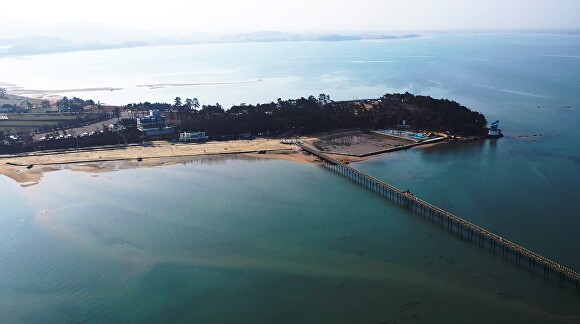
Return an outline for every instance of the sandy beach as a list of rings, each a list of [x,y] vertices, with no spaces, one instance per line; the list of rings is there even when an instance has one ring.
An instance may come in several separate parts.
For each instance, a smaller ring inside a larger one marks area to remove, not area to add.
[[[57,170],[68,169],[76,171],[97,172],[113,171],[118,169],[152,167],[180,163],[200,158],[229,158],[240,155],[251,158],[272,159],[281,159],[295,162],[317,164],[322,163],[315,157],[304,153],[298,146],[290,144],[283,144],[280,139],[256,139],[199,143],[180,143],[172,144],[166,141],[154,141],[136,145],[99,147],[84,149],[33,152],[9,155],[0,155],[0,174],[15,180],[23,186],[35,185],[41,180],[44,173]],[[333,138],[357,136],[363,138],[368,137],[372,140],[362,140],[355,143],[342,144],[352,152],[364,152],[376,149],[381,137],[354,131],[340,131],[333,135],[329,133],[300,138],[300,140],[313,144]],[[340,148],[341,144],[334,144],[337,154],[330,152],[324,152],[334,158],[345,163],[355,162],[369,159],[377,155],[361,156],[344,154]],[[384,141],[391,143],[392,139],[384,137]]]
[[[66,150],[55,152],[33,152],[16,155],[0,155],[0,173],[12,179],[25,186],[39,183],[44,173],[67,168],[73,170],[95,172],[111,171],[117,168],[151,167],[178,163],[197,158],[211,156],[220,156],[225,157],[238,154],[242,154],[255,158],[283,159],[297,162],[310,163],[315,163],[317,159],[302,152],[294,145],[282,144],[280,140],[274,139],[258,139],[249,141],[243,141],[211,142],[199,144],[186,144],[178,143],[174,145],[165,141],[156,141],[138,145],[118,147],[110,147],[76,150]]]
[[[177,143],[173,144],[166,141],[155,141],[123,146],[111,146],[76,149],[31,152],[19,154],[0,154],[0,174],[10,178],[17,182],[22,186],[29,186],[39,183],[45,173],[63,169],[69,169],[74,171],[97,172],[107,172],[119,169],[153,167],[180,163],[202,158],[230,158],[241,155],[249,158],[272,159],[279,159],[301,163],[322,164],[316,157],[304,153],[297,145],[283,144],[281,139],[259,139],[251,140],[218,141],[203,143]],[[370,136],[355,130],[338,131],[322,133],[299,139],[311,144],[324,142],[330,138],[334,139],[349,136],[359,136],[364,138]],[[345,163],[364,160],[371,157],[361,157],[354,154],[348,154],[348,149],[341,151],[340,147],[346,144],[336,144],[337,152],[324,152],[330,156]],[[348,143],[348,147],[355,152],[372,150],[368,140],[363,140],[356,143]],[[51,91],[37,90],[45,95]],[[69,89],[73,91],[80,90],[97,90],[95,89]]]

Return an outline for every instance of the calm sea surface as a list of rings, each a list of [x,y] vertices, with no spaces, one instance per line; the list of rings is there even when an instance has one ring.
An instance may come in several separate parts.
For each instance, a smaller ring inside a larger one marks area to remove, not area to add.
[[[580,298],[483,249],[464,242],[419,217],[320,167],[283,161],[237,159],[211,160],[164,167],[93,174],[64,170],[46,174],[39,185],[23,188],[6,177],[0,179],[0,322],[107,322],[269,322],[395,323],[416,322],[580,322]],[[499,118],[506,137],[500,140],[399,151],[354,166],[446,209],[578,271],[580,267],[580,95],[580,36],[508,34],[504,35],[453,35],[375,42],[230,44],[139,48],[0,59],[1,81],[38,89],[62,89],[107,86],[127,88],[118,92],[64,93],[118,104],[133,101],[171,101],[174,96],[197,97],[203,102],[227,104],[275,100],[325,92],[335,99],[374,97],[393,91],[406,91],[453,99],[485,114],[490,122]],[[252,83],[174,87],[151,90],[137,84],[261,81]]]

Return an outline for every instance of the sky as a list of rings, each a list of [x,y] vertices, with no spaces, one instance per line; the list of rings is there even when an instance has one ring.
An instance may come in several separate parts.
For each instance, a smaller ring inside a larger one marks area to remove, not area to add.
[[[258,31],[262,30],[300,32],[349,31],[404,31],[486,29],[541,29],[580,28],[580,0],[293,0],[173,0],[151,1],[104,0],[90,1],[67,0],[10,0],[2,2],[2,14],[4,18],[28,21],[29,26],[44,23],[56,23],[71,20],[79,20],[112,24],[123,27],[167,33],[191,34],[195,33],[218,32]]]

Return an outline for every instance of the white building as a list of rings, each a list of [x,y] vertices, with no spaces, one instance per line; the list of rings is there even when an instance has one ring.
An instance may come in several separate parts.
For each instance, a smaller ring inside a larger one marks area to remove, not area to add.
[[[205,141],[209,138],[207,137],[205,132],[182,132],[184,133],[180,133],[179,141],[182,142],[190,142],[195,141],[199,142],[201,141]]]

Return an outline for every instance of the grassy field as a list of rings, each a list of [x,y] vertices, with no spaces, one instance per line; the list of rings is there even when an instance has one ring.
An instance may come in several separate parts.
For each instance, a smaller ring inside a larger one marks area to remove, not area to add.
[[[0,106],[7,104],[22,108],[27,108],[26,102],[30,103],[35,107],[28,112],[30,113],[18,114],[0,113],[0,131],[5,134],[23,132],[29,133],[34,132],[48,132],[58,128],[67,128],[80,126],[86,123],[93,123],[101,117],[108,115],[108,112],[104,111],[74,114],[70,113],[46,113],[40,107],[42,99],[32,99],[8,94],[5,98],[0,98]]]
[[[30,120],[26,121],[16,120],[3,120],[1,121],[0,122],[0,127],[36,127],[44,125],[54,125],[59,124],[57,120],[50,121],[38,120]]]
[[[8,96],[7,94],[7,98],[0,98],[0,106],[4,105],[5,104],[15,105],[15,106],[19,107],[22,105],[26,105],[25,102],[28,101],[32,104],[35,105],[40,105],[42,101],[41,99],[34,99],[26,98],[9,94]]]
[[[67,127],[78,126],[90,120],[93,120],[104,115],[99,113],[66,114],[0,114],[0,131],[5,133],[28,132],[47,130],[46,128]]]
[[[21,121],[25,122],[30,121],[61,121],[68,120],[83,119],[92,115],[96,116],[99,114],[90,114],[86,113],[78,114],[53,114],[51,113],[47,114],[12,114],[6,115],[9,119],[3,121]]]

